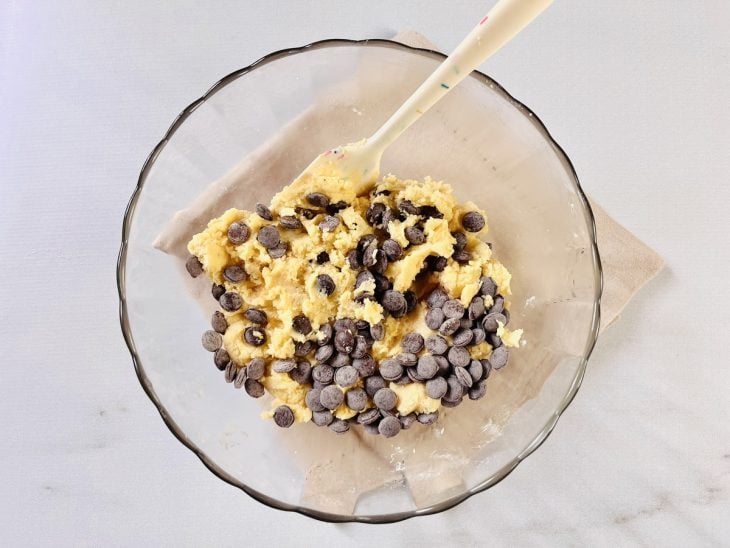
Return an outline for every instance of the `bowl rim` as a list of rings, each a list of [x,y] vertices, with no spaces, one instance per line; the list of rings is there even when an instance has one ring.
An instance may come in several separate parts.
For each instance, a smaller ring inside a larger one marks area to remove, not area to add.
[[[418,516],[436,514],[452,508],[476,494],[485,491],[503,480],[524,460],[543,444],[555,427],[559,418],[575,397],[584,377],[588,360],[595,346],[599,331],[603,288],[603,271],[597,243],[597,233],[594,213],[581,185],[573,164],[563,149],[555,140],[539,117],[523,103],[514,97],[500,83],[476,69],[471,75],[500,94],[528,118],[551,146],[572,179],[580,201],[586,213],[591,240],[591,256],[593,264],[595,289],[593,313],[590,330],[580,365],[564,398],[539,432],[513,459],[498,471],[464,492],[424,508],[387,514],[357,515],[334,514],[280,501],[256,490],[239,481],[221,468],[188,438],[162,404],[145,372],[132,335],[127,311],[125,273],[129,233],[140,193],[157,157],[183,122],[207,99],[238,78],[274,60],[308,51],[336,46],[377,46],[403,50],[444,60],[448,55],[432,49],[413,47],[390,39],[368,39],[358,40],[333,38],[311,42],[303,46],[281,49],[265,55],[247,66],[232,72],[219,80],[200,97],[187,106],[174,120],[162,138],[147,157],[139,174],[136,186],[125,209],[122,226],[122,239],[117,260],[116,278],[119,301],[119,318],[123,336],[131,356],[137,377],[144,391],[155,406],[168,429],[185,446],[193,452],[210,471],[220,479],[240,489],[257,501],[275,509],[293,512],[325,522],[336,523],[356,522],[361,523],[394,523]]]

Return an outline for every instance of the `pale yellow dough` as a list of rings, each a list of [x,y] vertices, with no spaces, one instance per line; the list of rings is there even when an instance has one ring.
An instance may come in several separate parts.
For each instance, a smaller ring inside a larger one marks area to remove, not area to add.
[[[354,301],[356,272],[349,268],[345,257],[364,235],[374,231],[364,218],[369,205],[379,201],[393,208],[403,200],[410,200],[415,206],[433,205],[443,213],[443,219],[431,218],[424,223],[425,244],[407,247],[401,260],[388,264],[386,275],[399,291],[414,290],[419,297],[439,284],[452,296],[467,306],[479,289],[481,276],[492,276],[503,296],[510,295],[510,272],[492,256],[491,249],[478,237],[487,231],[486,225],[480,234],[467,233],[467,249],[473,256],[467,265],[450,259],[455,241],[450,233],[462,229],[460,221],[464,213],[477,210],[486,218],[486,214],[473,203],[457,203],[450,185],[427,178],[423,181],[405,180],[389,175],[377,183],[378,191],[386,190],[390,193],[370,196],[371,187],[355,186],[333,172],[301,178],[279,192],[272,201],[275,223],[265,220],[254,213],[231,208],[210,222],[206,229],[192,238],[188,245],[189,252],[199,258],[207,275],[214,281],[241,295],[244,307],[235,313],[225,313],[230,325],[224,336],[224,346],[238,366],[244,367],[256,356],[269,360],[294,357],[294,341],[317,340],[320,326],[335,318],[364,319],[372,325],[384,322],[385,339],[374,343],[371,353],[377,361],[401,353],[399,342],[405,335],[416,330],[426,337],[433,333],[424,324],[425,305],[421,302],[415,311],[403,318],[384,317],[382,306],[369,298],[362,305]],[[259,229],[267,224],[276,224],[276,215],[293,215],[295,206],[310,207],[303,198],[311,192],[323,192],[333,203],[341,200],[351,205],[338,213],[341,222],[333,232],[323,232],[318,228],[322,215],[309,220],[299,216],[305,230],[279,230],[281,239],[289,244],[289,251],[281,259],[272,259],[256,238]],[[261,382],[274,399],[272,406],[287,405],[292,408],[296,422],[308,422],[312,415],[304,399],[309,386],[297,384],[288,375],[273,372],[268,368]],[[398,411],[402,413],[436,411],[441,401],[428,398],[423,384],[390,384],[398,396]],[[242,313],[250,307],[264,310],[268,316],[266,343],[258,347],[247,344],[241,336],[250,323]],[[246,243],[236,246],[227,239],[228,226],[235,221],[245,221],[252,234]],[[428,255],[448,257],[446,269],[440,274],[432,273],[416,280]],[[388,228],[392,238],[406,247],[405,229],[418,221],[418,217],[409,215],[405,220],[392,222]],[[232,264],[243,265],[248,277],[239,284],[223,280],[222,270]],[[317,274],[329,273],[336,285],[335,293],[328,297],[320,293],[316,287]],[[292,330],[292,319],[301,313],[309,319],[314,330],[308,337]],[[522,330],[510,331],[501,325],[498,333],[506,346],[518,346]],[[492,350],[486,342],[470,349],[473,358],[486,358]],[[346,419],[357,414],[344,404],[335,410],[335,417]],[[319,265],[315,259],[322,250],[329,254],[329,262]],[[370,284],[357,291],[373,291]]]

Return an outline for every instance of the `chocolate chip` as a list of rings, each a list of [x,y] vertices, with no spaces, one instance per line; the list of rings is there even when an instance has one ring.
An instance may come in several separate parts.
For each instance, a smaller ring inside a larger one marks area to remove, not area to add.
[[[350,318],[340,318],[335,321],[334,326],[335,332],[348,331],[354,335],[355,331],[357,330],[355,321]]]
[[[463,401],[463,396],[454,400],[447,400],[446,398],[442,398],[441,403],[444,408],[453,408],[459,406]]]
[[[255,211],[257,215],[266,220],[271,221],[273,220],[272,212],[268,207],[261,203],[257,203],[255,206]]]
[[[279,259],[285,256],[288,249],[288,244],[282,241],[278,245],[273,248],[267,250],[269,256],[273,259]]]
[[[366,425],[374,423],[380,419],[380,415],[379,410],[375,408],[371,408],[358,414],[356,420],[359,424]]]
[[[374,341],[381,341],[384,337],[384,327],[382,323],[378,323],[370,327],[370,334]]]
[[[362,266],[359,255],[356,249],[352,249],[354,250],[349,251],[346,258],[349,266],[353,270],[358,270]]]
[[[225,286],[221,284],[214,284],[216,283],[212,284],[211,293],[213,297],[215,300],[219,300],[222,295],[226,292]]]
[[[386,277],[381,274],[377,273],[373,273],[375,280],[375,288],[376,294],[382,295],[387,290],[391,289],[392,285]]]
[[[351,364],[351,360],[349,355],[341,352],[337,352],[333,356],[328,363],[335,368],[339,368]]]
[[[247,378],[247,372],[246,368],[239,368],[233,381],[234,388],[238,389],[242,388]]]
[[[491,277],[482,277],[480,281],[480,287],[479,291],[481,295],[488,295],[494,297],[497,291],[497,286]]]
[[[471,253],[465,250],[461,250],[453,253],[452,257],[457,263],[462,264],[466,264],[472,259]]]
[[[338,351],[343,353],[348,354],[354,350],[355,342],[355,338],[352,332],[348,330],[344,330],[342,331],[338,331],[335,336],[335,347]]]
[[[418,422],[425,425],[429,425],[434,423],[437,421],[439,414],[438,410],[430,413],[422,413],[417,416]]]
[[[359,334],[356,338],[355,347],[351,353],[352,358],[363,358],[367,353],[370,347],[369,343],[365,336]]]
[[[244,243],[249,239],[250,235],[250,229],[247,224],[241,221],[230,224],[227,233],[228,240],[235,245],[240,245]]]
[[[469,352],[466,348],[454,346],[449,349],[447,356],[448,361],[454,366],[459,366],[464,367],[470,364],[471,358]]]
[[[238,372],[236,364],[233,362],[228,362],[230,363],[226,366],[224,378],[225,378],[225,382],[230,383],[234,381],[236,377]]]
[[[257,240],[264,248],[269,249],[275,248],[280,242],[280,237],[277,229],[272,225],[267,225],[262,227],[261,227],[257,235]]]
[[[448,263],[447,258],[440,256],[430,255],[426,257],[424,263],[424,267],[427,271],[434,272],[443,272],[446,267]]]
[[[473,327],[474,323],[466,317],[460,319],[460,328],[463,329],[470,329]]]
[[[477,382],[483,378],[484,372],[484,368],[479,360],[472,359],[467,370],[472,379],[473,382]]]
[[[442,355],[434,355],[434,359],[435,359],[439,367],[438,375],[446,376],[450,373],[451,369],[451,365],[448,361],[446,357]]]
[[[283,229],[288,230],[297,230],[303,228],[301,221],[293,215],[288,215],[279,217],[279,224]]]
[[[295,207],[295,212],[303,217],[308,220],[312,220],[320,213],[316,210],[307,208],[299,207]]]
[[[470,388],[474,382],[472,376],[466,368],[461,366],[456,366],[458,367],[454,367],[454,374],[461,384],[466,388]]]
[[[332,232],[336,229],[339,224],[339,218],[331,215],[327,215],[319,224],[319,229],[324,232]]]
[[[231,361],[229,353],[223,348],[221,348],[215,352],[214,357],[214,363],[218,369],[222,371],[225,370],[229,362]]]
[[[360,376],[364,378],[369,377],[375,373],[376,367],[376,362],[370,354],[366,354],[363,358],[358,358],[353,360],[352,364],[358,372]]]
[[[439,329],[439,333],[445,336],[453,335],[461,326],[460,318],[449,318],[443,322]]]
[[[397,356],[396,359],[401,366],[405,367],[414,366],[418,362],[418,358],[415,353],[411,353],[405,352],[407,353],[402,353]]]
[[[307,384],[311,382],[312,374],[312,368],[311,364],[307,361],[297,361],[296,368],[290,371],[290,376],[293,380],[299,384]]]
[[[248,395],[254,398],[258,398],[263,396],[265,392],[264,386],[257,380],[252,379],[249,377],[244,383],[244,389]]]
[[[429,205],[423,205],[419,207],[419,213],[423,216],[429,218],[433,218],[440,219],[445,216],[435,206]]]
[[[211,330],[206,330],[201,337],[202,345],[206,351],[214,352],[221,348],[223,342],[223,338],[221,334],[215,331]]]
[[[403,255],[403,249],[401,245],[396,241],[392,239],[386,239],[382,244],[382,250],[385,255],[389,261],[393,262],[397,261],[401,259]]]
[[[419,215],[420,211],[418,207],[413,204],[410,200],[402,200],[398,206],[399,210],[406,214],[413,215]]]
[[[506,320],[504,325],[508,325],[510,320],[510,314],[509,310],[503,308],[502,313],[505,317]]]
[[[322,389],[320,396],[320,401],[323,406],[328,409],[333,410],[343,403],[344,399],[344,394],[336,385],[331,385]]]
[[[235,283],[245,280],[247,277],[246,271],[240,266],[236,265],[232,265],[225,268],[223,272],[223,277],[230,282]]]
[[[225,310],[231,312],[238,311],[236,310],[240,309],[243,303],[241,297],[237,293],[231,292],[226,292],[220,297],[219,302],[220,306]]]
[[[356,320],[355,325],[356,329],[360,332],[365,331],[369,331],[370,325],[368,321],[360,319],[362,320]]]
[[[401,341],[401,345],[404,350],[409,353],[416,354],[422,350],[424,346],[424,339],[422,335],[416,332],[405,335]]]
[[[432,354],[441,354],[445,353],[448,349],[448,345],[447,341],[443,338],[437,335],[427,337],[425,341],[425,346],[426,350]]]
[[[418,375],[421,379],[430,379],[436,375],[439,369],[438,364],[435,359],[433,355],[424,355],[419,358],[417,367],[416,371]]]
[[[409,243],[413,245],[420,245],[425,243],[426,239],[424,231],[417,227],[413,226],[411,227],[406,227],[404,231],[405,236]]]
[[[473,338],[471,344],[476,345],[480,344],[486,340],[486,335],[485,331],[481,328],[472,328]]]
[[[322,193],[318,192],[314,192],[306,195],[306,199],[308,203],[316,207],[322,208],[326,208],[330,203],[329,197]]]
[[[452,232],[451,235],[456,241],[453,247],[454,251],[461,251],[466,247],[467,243],[467,235],[462,232]]]
[[[340,211],[350,206],[347,202],[341,200],[335,203],[332,203],[326,207],[326,210],[329,215],[336,215]]]
[[[190,255],[186,261],[185,266],[187,271],[191,277],[195,278],[203,273],[203,268],[202,264],[196,256]]]
[[[488,341],[490,345],[491,345],[493,349],[501,347],[503,343],[502,342],[501,338],[495,333],[491,333],[489,334],[488,335]]]
[[[409,429],[417,420],[417,417],[415,413],[411,413],[404,416],[399,417],[402,429],[405,430]]]
[[[315,349],[315,344],[312,340],[308,340],[303,342],[295,341],[294,344],[294,355],[297,357],[305,357]]]
[[[330,261],[329,255],[326,251],[322,251],[316,256],[316,260],[317,264],[321,265],[326,263]]]
[[[382,216],[381,223],[383,229],[387,230],[389,223],[399,220],[399,215],[397,211],[392,208],[387,208],[384,212]]]
[[[279,405],[275,410],[273,415],[273,419],[276,425],[283,428],[287,428],[291,426],[294,422],[294,415],[292,411],[288,406],[284,405]]]
[[[332,278],[327,274],[319,274],[317,277],[317,288],[319,292],[329,297],[334,292],[336,287],[334,282]]]
[[[456,299],[451,299],[443,304],[442,309],[446,318],[461,318],[464,314],[464,308],[460,301]]]
[[[323,411],[326,409],[322,404],[320,400],[320,395],[322,390],[318,388],[313,388],[306,393],[305,398],[305,403],[309,409],[315,412],[319,411]]]
[[[376,264],[377,260],[377,256],[379,253],[377,246],[378,243],[377,240],[372,240],[363,251],[362,258],[362,264],[367,268],[371,268]]]
[[[435,288],[429,295],[426,300],[427,306],[432,309],[436,308],[440,308],[449,300],[447,294],[441,288]]]
[[[226,319],[222,312],[216,310],[213,314],[211,320],[211,325],[214,330],[219,333],[224,334],[228,326]]]
[[[388,261],[387,257],[385,255],[382,250],[378,250],[376,254],[376,259],[375,264],[370,269],[375,273],[384,274],[387,269]]]
[[[501,346],[493,350],[490,356],[489,360],[493,368],[498,370],[502,368],[507,364],[509,355],[506,347]]]
[[[377,375],[372,375],[365,378],[364,383],[365,390],[368,396],[372,398],[378,390],[387,386],[386,382],[381,376]]]
[[[331,324],[324,324],[319,327],[317,341],[317,345],[322,346],[327,345],[331,340],[334,331]]]
[[[484,397],[486,393],[487,388],[486,381],[480,381],[471,387],[468,391],[468,396],[470,400],[478,400]]]
[[[304,335],[308,335],[312,330],[311,323],[307,317],[303,315],[298,315],[293,318],[292,323],[292,327],[294,331],[300,334]]]
[[[504,299],[502,296],[498,295],[494,298],[494,302],[492,306],[489,311],[491,313],[499,313],[503,312],[504,308]]]
[[[455,375],[451,375],[446,379],[448,387],[446,393],[443,397],[443,399],[449,401],[454,402],[461,399],[463,397],[464,387],[459,381]]]
[[[406,290],[403,295],[406,301],[406,313],[410,313],[416,306],[418,301],[415,292],[411,290]]]
[[[316,366],[312,370],[312,375],[313,379],[321,383],[325,384],[329,384],[333,381],[335,369],[331,365],[325,364],[321,364]]]
[[[385,212],[386,208],[385,204],[377,202],[370,205],[366,212],[366,219],[369,224],[373,226],[380,226],[382,221],[383,213]]]
[[[264,359],[260,357],[252,359],[246,367],[247,371],[248,378],[254,380],[259,380],[264,376],[265,372],[265,366],[266,364]]]
[[[399,379],[395,381],[396,384],[401,385],[405,385],[409,384],[413,382],[411,378],[412,374],[412,369],[414,368],[407,368],[404,373]],[[411,375],[408,375],[410,371]]]
[[[368,398],[366,392],[362,388],[356,387],[356,388],[349,389],[345,395],[345,402],[347,406],[351,409],[355,411],[360,411],[364,409],[367,404]]]
[[[395,359],[390,358],[380,362],[379,369],[380,374],[385,380],[394,381],[400,378],[404,370],[402,365]]]
[[[334,379],[336,384],[344,388],[350,387],[356,384],[358,379],[358,372],[352,365],[347,365],[335,370]]]
[[[470,232],[478,232],[485,227],[486,222],[483,216],[479,212],[473,211],[465,214],[462,218],[461,222],[464,229]]]
[[[431,379],[426,382],[426,392],[428,396],[433,399],[441,399],[445,395],[448,388],[447,380],[440,376]]]
[[[247,327],[244,332],[244,340],[249,344],[255,346],[259,346],[263,345],[266,341],[266,335],[264,330],[259,327]]]
[[[433,308],[429,309],[425,316],[425,322],[428,327],[433,330],[438,330],[445,318],[445,317],[441,308]]]
[[[484,300],[479,296],[475,296],[472,300],[468,308],[468,318],[471,320],[476,320],[486,313],[486,308],[485,310]]]
[[[348,422],[340,419],[334,419],[332,423],[329,426],[330,430],[331,430],[337,434],[343,434],[348,431],[350,427]]]
[[[391,410],[396,407],[397,401],[397,397],[396,393],[392,390],[386,387],[378,390],[373,397],[373,401],[378,408],[382,410]]]
[[[287,373],[291,371],[296,368],[297,364],[295,360],[289,359],[280,359],[274,361],[272,365],[273,371],[280,373]]]
[[[378,426],[378,430],[384,437],[389,438],[396,436],[400,431],[402,427],[400,421],[397,417],[393,416],[389,416],[382,419]]]
[[[404,312],[406,308],[406,302],[402,293],[394,290],[389,290],[384,293],[381,305],[389,312],[394,313]]]
[[[481,363],[484,370],[482,377],[482,379],[486,379],[488,378],[490,374],[492,369],[492,365],[489,359],[481,359],[480,362]]]
[[[254,308],[249,308],[245,313],[245,317],[250,321],[256,324],[264,326],[268,324],[268,318],[266,313],[262,310]]]
[[[467,346],[472,342],[474,335],[471,329],[465,329],[461,329],[455,333],[452,340],[452,344],[455,346]]]
[[[312,416],[312,420],[316,426],[328,426],[333,422],[334,418],[332,412],[323,408],[323,411],[317,411],[313,412]]]
[[[323,363],[330,359],[334,352],[334,345],[328,344],[319,347],[315,353],[315,358],[318,363]]]
[[[504,325],[506,323],[506,319],[504,315],[498,312],[491,312],[483,319],[482,325],[485,331],[491,333],[496,332],[498,328],[498,322],[500,322]]]

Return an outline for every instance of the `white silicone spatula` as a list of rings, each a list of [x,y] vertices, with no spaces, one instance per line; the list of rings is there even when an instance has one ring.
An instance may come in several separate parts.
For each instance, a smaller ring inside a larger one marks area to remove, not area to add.
[[[379,178],[381,157],[385,149],[421,116],[482,63],[509,41],[551,4],[553,0],[500,0],[442,63],[383,125],[370,137],[359,142],[331,149],[318,156],[300,177],[333,169],[347,177],[355,186],[366,185]]]

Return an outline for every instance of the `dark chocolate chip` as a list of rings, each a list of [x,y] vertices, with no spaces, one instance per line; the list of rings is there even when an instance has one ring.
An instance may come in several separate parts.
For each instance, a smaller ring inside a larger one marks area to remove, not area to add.
[[[356,330],[357,330],[355,321],[350,318],[340,318],[335,321],[334,326],[335,332],[345,331],[349,331],[353,336]]]
[[[216,310],[213,314],[211,320],[211,325],[214,330],[220,334],[224,334],[228,326],[226,319],[222,312]]]
[[[462,218],[461,222],[464,229],[470,232],[478,232],[485,227],[486,222],[483,216],[479,212],[473,211],[465,214]]]
[[[265,248],[270,250],[278,246],[281,240],[277,229],[272,225],[267,225],[260,228],[257,235],[257,241]]]
[[[331,341],[333,334],[334,330],[331,324],[324,324],[319,327],[318,333],[319,335],[317,338],[317,343],[319,346],[323,346],[327,344]]]
[[[201,340],[204,349],[210,352],[214,352],[221,348],[223,342],[223,338],[221,334],[216,331],[212,330],[208,330],[203,333]]]
[[[317,411],[313,412],[312,416],[312,420],[316,426],[326,426],[330,425],[333,421],[334,417],[331,411],[324,409],[321,411]]]
[[[441,288],[435,288],[429,295],[426,300],[427,306],[432,309],[436,308],[440,308],[449,300],[447,294]]]
[[[429,205],[423,205],[419,207],[419,213],[423,216],[429,218],[433,218],[440,219],[445,216],[435,206]]]
[[[502,342],[501,338],[495,333],[492,333],[488,334],[488,341],[490,345],[491,345],[493,349],[496,348],[501,347],[503,343]]]
[[[413,215],[419,215],[420,211],[418,207],[413,204],[410,200],[402,200],[398,206],[399,210],[406,214]]]
[[[347,388],[355,385],[359,377],[357,371],[352,365],[347,365],[340,368],[336,369],[334,376],[334,380],[336,384],[344,388]]]
[[[505,325],[508,325],[510,320],[510,314],[509,310],[503,308],[502,313],[505,317],[506,320]]]
[[[425,341],[425,346],[426,350],[432,354],[441,354],[445,353],[448,349],[448,345],[447,341],[443,338],[437,335],[427,337]]]
[[[318,363],[323,363],[330,359],[334,352],[334,345],[328,344],[319,347],[315,353],[315,358]]]
[[[462,264],[466,264],[472,259],[471,253],[465,250],[461,250],[453,253],[452,257],[457,263]]]
[[[459,406],[463,401],[463,396],[454,400],[448,400],[444,398],[441,401],[442,406],[446,408],[453,408]]]
[[[413,245],[420,245],[425,243],[426,239],[425,235],[422,229],[414,226],[410,227],[405,227],[404,234],[409,243]]]
[[[350,426],[348,422],[340,419],[335,418],[329,426],[330,430],[331,430],[337,434],[344,434],[349,430]]]
[[[447,356],[448,361],[454,366],[459,366],[464,367],[470,364],[471,358],[469,352],[466,348],[453,346],[449,350]]]
[[[187,271],[191,277],[195,278],[203,273],[203,268],[202,264],[199,259],[195,256],[191,254],[186,261],[185,266]]]
[[[473,336],[472,345],[476,345],[480,344],[486,340],[486,335],[485,331],[481,328],[477,327],[472,329]]]
[[[316,257],[316,263],[320,265],[329,262],[329,254],[325,251],[321,251]]]
[[[239,368],[233,381],[234,388],[238,389],[242,388],[247,378],[247,372],[246,368]]]
[[[213,297],[215,300],[219,300],[222,295],[226,292],[225,286],[221,284],[217,284],[213,283],[211,289],[211,293]]]
[[[456,240],[453,247],[454,251],[461,251],[466,247],[467,243],[467,235],[462,232],[452,232],[451,235]]]
[[[389,223],[394,221],[399,220],[399,215],[397,211],[392,208],[387,208],[384,212],[382,216],[381,223],[383,229],[387,230]]]
[[[422,413],[417,416],[418,422],[425,425],[429,425],[434,423],[437,421],[439,414],[438,410],[430,413]]]
[[[351,359],[349,355],[341,352],[336,352],[332,358],[328,362],[332,367],[337,368],[343,367],[351,364]]]
[[[400,416],[399,419],[401,423],[402,430],[406,430],[409,428],[417,421],[417,417],[415,413],[411,413],[404,416]]]
[[[355,337],[351,331],[346,330],[336,332],[334,346],[340,352],[347,354],[351,353],[354,349],[355,343]]]
[[[361,388],[356,387],[348,390],[345,396],[345,400],[347,407],[355,411],[361,411],[366,407],[368,399],[366,392]]]
[[[428,396],[433,399],[441,399],[446,393],[448,386],[446,379],[440,376],[427,380],[426,385],[426,392]]]
[[[294,422],[294,415],[292,411],[288,406],[284,405],[279,405],[275,410],[273,415],[273,419],[276,425],[283,428],[287,428],[291,426]]]
[[[288,249],[288,244],[282,241],[276,246],[272,248],[267,250],[269,256],[273,259],[279,259],[283,257],[286,253]]]
[[[374,203],[369,206],[366,212],[366,219],[369,224],[373,226],[380,226],[382,221],[383,213],[385,212],[386,208],[385,204],[381,203]]]
[[[362,320],[358,320],[355,322],[355,326],[359,333],[361,331],[369,330],[370,326],[369,322],[361,319]]]
[[[387,257],[385,255],[382,250],[378,250],[376,254],[376,259],[375,264],[370,269],[375,273],[384,274],[387,269],[388,261]]]
[[[475,296],[472,300],[468,308],[468,318],[471,320],[476,320],[485,314],[486,310],[484,304],[484,300],[479,296]]]
[[[385,387],[378,390],[373,397],[373,401],[378,408],[379,409],[389,411],[396,407],[397,401],[397,396],[395,392],[389,388]]]
[[[226,292],[220,297],[219,302],[220,306],[225,310],[231,312],[238,311],[236,310],[240,309],[243,303],[241,298],[239,294],[232,292]]]
[[[294,331],[303,335],[308,335],[312,330],[311,322],[306,316],[302,315],[298,315],[293,318],[292,323],[292,327]]]
[[[382,301],[383,306],[388,312],[395,313],[404,312],[406,308],[406,302],[402,293],[394,290],[389,290],[384,293]]]
[[[364,383],[365,389],[368,396],[372,398],[378,390],[387,386],[386,382],[381,376],[377,375],[372,375],[365,378]]]
[[[406,290],[403,295],[406,301],[406,313],[411,312],[416,307],[417,303],[417,297],[415,293],[411,290]]]
[[[261,203],[257,203],[255,207],[255,211],[258,216],[266,220],[271,221],[273,220],[273,216],[271,211],[268,207]]]
[[[401,245],[396,241],[392,239],[386,239],[382,244],[382,250],[385,255],[389,261],[393,262],[397,261],[401,259],[403,255],[403,249]]]
[[[499,313],[503,312],[504,308],[504,299],[502,296],[498,295],[494,298],[494,302],[492,306],[489,310],[490,313]]]
[[[504,325],[506,323],[506,319],[504,315],[498,312],[491,312],[486,315],[482,323],[483,328],[486,332],[493,333],[498,330],[498,322],[500,322]]]
[[[266,312],[262,310],[254,308],[249,308],[245,313],[245,317],[252,322],[259,325],[265,326],[268,322],[268,318]]]
[[[443,400],[454,402],[459,400],[463,397],[464,387],[459,381],[455,375],[451,375],[446,379],[448,387],[446,393],[443,397]]]
[[[444,321],[445,317],[441,308],[433,308],[429,309],[425,316],[425,322],[428,327],[433,330],[438,330],[441,325]]]
[[[470,329],[473,327],[474,323],[466,317],[460,319],[460,328],[465,329]]]
[[[355,346],[350,355],[354,358],[363,358],[367,353],[370,347],[369,343],[365,336],[361,335],[357,335],[356,338]]]
[[[401,366],[405,367],[414,366],[418,362],[418,358],[415,353],[411,353],[405,352],[407,353],[402,353],[397,356],[396,359]]]
[[[320,401],[325,408],[333,410],[343,403],[344,399],[344,394],[336,385],[330,385],[324,388],[323,388],[320,394]]]
[[[312,368],[311,364],[307,361],[298,361],[295,369],[290,372],[290,377],[296,382],[300,384],[307,384],[311,382],[312,376]]]
[[[483,378],[484,374],[484,368],[482,364],[479,360],[473,359],[470,363],[469,367],[467,369],[471,377],[473,382],[477,382]]]
[[[325,384],[329,384],[333,381],[334,375],[334,368],[327,364],[321,364],[316,366],[312,370],[312,375],[313,379],[321,383]]]
[[[479,381],[468,390],[468,395],[469,399],[474,400],[478,400],[484,397],[486,393],[487,388],[486,381]]]
[[[480,281],[480,287],[479,291],[481,295],[488,295],[494,297],[497,291],[497,286],[491,277],[482,277]]]
[[[274,361],[272,365],[273,372],[282,373],[287,373],[291,371],[296,368],[297,364],[295,360],[291,359],[280,359]]]
[[[360,258],[358,253],[356,249],[352,249],[354,250],[349,251],[346,257],[348,264],[352,270],[358,270],[362,266]]]
[[[362,263],[366,268],[370,268],[374,266],[377,261],[377,257],[380,252],[377,247],[378,243],[377,240],[372,240],[363,251],[362,259]]]
[[[470,388],[474,382],[471,375],[466,368],[461,366],[456,366],[458,367],[454,367],[454,374],[459,382],[466,388]]]
[[[306,197],[307,202],[312,205],[319,208],[326,208],[330,203],[329,197],[322,193],[318,192],[312,192],[314,193],[307,194]]]
[[[238,372],[237,365],[232,361],[226,366],[224,378],[226,383],[232,383],[235,379]]]
[[[466,346],[470,344],[473,340],[474,334],[471,329],[465,329],[461,329],[454,334],[453,337],[452,342],[454,346]]]
[[[303,217],[308,220],[311,220],[315,218],[319,212],[316,210],[307,208],[299,207],[295,207],[295,212]]]
[[[322,404],[320,400],[320,396],[322,390],[318,388],[313,388],[306,393],[305,398],[305,403],[309,409],[315,412],[319,411],[323,411],[326,409]]]
[[[436,375],[439,369],[438,364],[435,359],[433,355],[423,355],[418,360],[417,370],[418,376],[422,379],[430,379]]]
[[[304,357],[311,353],[314,349],[315,345],[314,341],[308,340],[303,342],[295,341],[294,344],[295,349],[293,354],[297,357]]]
[[[439,367],[438,375],[443,376],[449,376],[451,369],[451,365],[448,361],[446,357],[442,355],[434,355],[434,359],[436,360]]]
[[[387,438],[395,437],[400,431],[402,427],[400,421],[397,417],[393,416],[389,416],[382,419],[379,424],[378,427],[380,434]]]
[[[382,323],[378,323],[370,327],[370,334],[374,341],[381,341],[384,337],[384,327]]]
[[[245,280],[247,276],[246,272],[243,267],[236,265],[232,265],[225,268],[223,272],[223,276],[226,280],[230,282],[235,283]]]
[[[319,274],[317,277],[317,288],[319,292],[327,296],[333,295],[336,287],[335,283],[331,277],[327,274]]]
[[[445,336],[449,336],[454,334],[461,326],[461,322],[459,318],[449,318],[443,322],[439,329],[439,333]]]
[[[336,215],[340,211],[350,206],[347,202],[341,200],[330,204],[325,208],[327,213],[330,215]]]
[[[448,261],[445,257],[432,255],[429,255],[424,262],[424,267],[427,271],[434,272],[443,272],[447,265]]]
[[[360,376],[364,378],[369,377],[375,373],[376,369],[376,362],[370,354],[367,354],[362,358],[353,359],[352,364],[358,372]]]
[[[456,299],[451,299],[443,304],[442,309],[446,318],[461,318],[464,314],[464,308],[460,301]]]
[[[498,370],[502,368],[507,364],[509,355],[507,348],[505,346],[501,346],[493,350],[490,356],[489,360],[493,368]]]
[[[371,408],[358,414],[356,419],[359,424],[365,425],[374,423],[380,419],[380,415],[379,410],[375,408]]]
[[[262,328],[258,327],[247,327],[244,332],[244,340],[249,344],[255,346],[259,346],[263,345],[266,341],[266,336],[265,332]]]
[[[376,294],[381,295],[387,290],[391,289],[392,285],[388,279],[383,275],[379,273],[373,273],[375,280],[375,288]]]
[[[230,224],[227,233],[228,240],[235,245],[239,245],[245,243],[249,239],[250,235],[250,229],[247,224],[241,221]]]
[[[279,224],[283,229],[288,230],[297,230],[303,228],[301,221],[296,217],[292,215],[286,215],[279,218]]]
[[[331,215],[327,215],[319,224],[320,230],[324,232],[332,232],[336,229],[340,222],[339,218]]]
[[[214,363],[218,369],[222,371],[225,370],[229,362],[231,361],[229,353],[223,348],[221,348],[215,352],[214,357]]]
[[[395,381],[400,378],[403,373],[403,367],[396,359],[390,358],[382,361],[379,365],[379,372],[383,379],[391,381]]]
[[[263,396],[265,392],[264,386],[257,380],[251,379],[250,377],[244,381],[244,389],[248,395],[254,398],[258,398]]]
[[[247,375],[249,379],[256,380],[260,379],[264,376],[265,372],[265,366],[266,364],[264,359],[260,357],[252,359],[246,367],[247,371]]]

